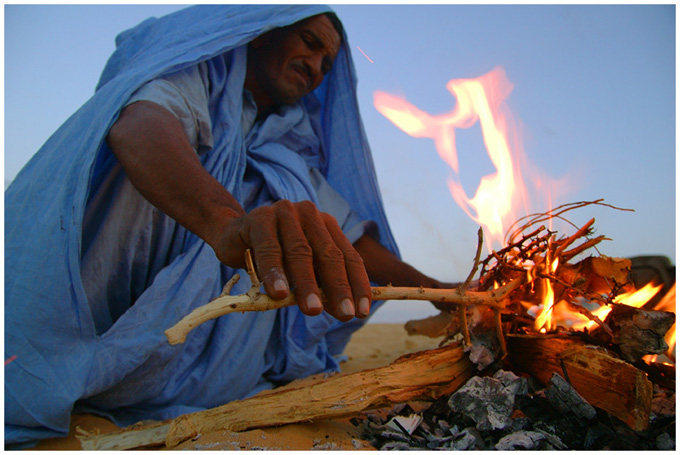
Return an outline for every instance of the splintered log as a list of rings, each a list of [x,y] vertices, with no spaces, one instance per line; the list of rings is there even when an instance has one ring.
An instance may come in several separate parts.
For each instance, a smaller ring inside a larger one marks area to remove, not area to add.
[[[473,374],[473,367],[460,345],[450,345],[442,348],[410,354],[401,357],[388,366],[347,374],[339,374],[326,379],[315,381],[305,380],[293,382],[288,386],[261,393],[251,398],[232,402],[216,408],[184,415],[172,420],[144,427],[128,429],[114,434],[99,435],[87,434],[78,436],[84,450],[131,449],[161,445],[172,448],[184,441],[214,431],[240,431],[322,419],[330,419],[348,417],[363,411],[414,401],[433,400],[445,394],[451,394],[466,382]]]
[[[624,359],[632,363],[638,361],[644,356],[650,354],[664,354],[669,348],[664,338],[666,334],[675,322],[675,314],[670,312],[639,309],[623,305],[616,305],[604,322],[610,326],[614,336],[613,341],[619,348]]]
[[[587,346],[575,337],[536,335],[509,335],[507,340],[509,357],[508,361],[514,367],[532,375],[545,385],[549,384],[554,372],[562,375],[581,396],[590,404],[605,411],[624,422],[635,431],[642,431],[648,427],[653,391],[653,385],[647,378],[646,374],[628,363],[612,356],[603,350],[592,346]]]

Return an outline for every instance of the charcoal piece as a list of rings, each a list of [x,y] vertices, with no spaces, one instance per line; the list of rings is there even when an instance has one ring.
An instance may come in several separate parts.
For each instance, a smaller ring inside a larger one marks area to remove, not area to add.
[[[427,443],[426,447],[431,450],[438,449],[450,449],[450,444],[455,438],[451,436],[444,438],[435,438]]]
[[[452,425],[448,422],[445,420],[441,419],[437,421],[437,424],[440,429],[445,432],[452,432],[455,425],[452,428]],[[456,432],[458,431],[456,428]]]
[[[391,441],[403,442],[407,443],[411,441],[411,437],[408,435],[401,432],[395,432],[387,430],[379,433],[378,436],[383,439]]]
[[[449,444],[450,448],[454,450],[480,450],[484,448],[484,442],[482,436],[476,428],[472,427],[468,427],[454,436],[453,440]]]
[[[427,433],[432,433],[433,430],[432,429],[428,423],[424,421],[422,417],[420,419],[420,423],[417,428],[418,428]]]
[[[385,444],[381,447],[380,446],[380,450],[400,450],[398,451],[404,450],[408,451],[409,450],[417,450],[421,449],[417,447],[413,447],[406,443],[402,442],[401,442],[392,441]]]
[[[541,433],[533,431],[518,431],[502,437],[494,447],[495,449],[500,451],[511,450],[536,450],[542,447],[543,443],[547,438]]]
[[[535,431],[542,434],[553,449],[560,450],[565,450],[569,448],[566,444],[564,444],[560,438],[556,434],[539,429]]]
[[[617,437],[613,430],[601,423],[598,423],[589,427],[586,433],[583,445],[586,450],[595,450],[610,446],[612,441]]]
[[[504,387],[508,388],[515,395],[526,395],[529,391],[529,387],[526,378],[521,378],[516,375],[512,372],[503,370],[498,370],[493,376],[494,379],[498,379],[502,383]]]
[[[669,434],[664,432],[657,437],[655,443],[656,441],[656,448],[660,450],[675,450],[675,441],[671,438]]]
[[[665,396],[658,396],[654,398],[653,397],[651,411],[654,417],[665,417],[674,416],[676,412],[675,407],[675,399],[670,399]]]
[[[507,428],[512,425],[511,415],[514,409],[515,395],[512,391],[516,388],[513,383],[506,387],[500,380],[488,377],[473,377],[460,389],[449,398],[449,406],[456,412],[467,415],[475,422],[478,429],[482,431]]]
[[[435,428],[433,433],[432,434],[435,438],[439,438],[439,439],[443,438],[447,436],[446,432],[440,428]]]
[[[528,418],[520,417],[513,419],[513,421],[511,427],[512,431],[514,431],[529,430],[531,426],[531,422]]]
[[[563,378],[558,373],[553,373],[551,380],[551,386],[547,390],[547,398],[556,408],[565,413],[573,413],[577,418],[581,419],[590,420],[596,416],[596,410]]]
[[[382,418],[376,414],[370,413],[366,416],[368,420],[369,421],[377,424],[381,424],[382,422]]]

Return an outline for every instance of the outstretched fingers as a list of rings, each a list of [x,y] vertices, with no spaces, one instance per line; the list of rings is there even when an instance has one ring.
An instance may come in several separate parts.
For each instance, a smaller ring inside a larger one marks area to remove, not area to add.
[[[288,296],[290,286],[293,290],[297,304],[303,313],[311,316],[320,314],[324,309],[339,321],[347,321],[355,317],[366,318],[370,311],[370,283],[360,256],[344,235],[336,220],[330,215],[320,212],[312,202],[305,201],[294,204],[283,199],[270,206],[253,210],[248,216],[248,242],[252,247],[258,272],[267,294],[276,300]],[[320,287],[325,295],[325,304],[321,299]]]
[[[325,218],[331,217],[337,226],[336,220],[329,215],[319,212],[314,206],[302,204],[299,207],[302,213],[301,219],[304,232],[313,252],[315,277],[319,285],[324,291],[326,299],[325,310],[334,317],[342,321],[350,320],[357,314],[355,307],[351,285],[348,276],[343,251],[336,238],[329,232]]]
[[[325,225],[328,232],[335,244],[342,254],[346,275],[352,294],[356,317],[363,318],[369,316],[371,304],[371,288],[369,279],[362,258],[347,238],[342,231],[335,218],[330,215],[325,213],[321,213]]]
[[[314,256],[313,247],[308,240],[302,227],[301,218],[297,205],[294,205],[288,201],[280,201],[275,204],[278,220],[279,236],[283,253],[283,261],[286,272],[294,291],[297,304],[303,313],[311,316],[320,314],[324,309],[314,271]]]

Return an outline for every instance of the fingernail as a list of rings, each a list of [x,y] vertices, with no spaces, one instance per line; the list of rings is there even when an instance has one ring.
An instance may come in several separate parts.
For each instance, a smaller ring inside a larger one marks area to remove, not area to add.
[[[308,311],[321,309],[323,307],[322,303],[318,295],[312,293],[308,295],[306,299],[306,303]]]
[[[341,315],[346,316],[354,316],[355,313],[353,304],[351,300],[349,299],[345,299],[341,302],[340,307],[340,311]]]
[[[288,287],[286,283],[281,279],[276,279],[273,284],[273,287],[276,292],[284,292],[288,290]]]
[[[361,297],[359,301],[358,308],[358,312],[363,315],[366,316],[370,314],[370,300],[366,297]]]

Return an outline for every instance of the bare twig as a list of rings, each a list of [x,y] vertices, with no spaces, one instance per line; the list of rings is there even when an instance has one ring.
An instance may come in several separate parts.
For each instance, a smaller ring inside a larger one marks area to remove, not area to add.
[[[459,293],[463,294],[470,284],[475,275],[480,264],[480,260],[483,243],[483,229],[480,227],[478,230],[478,242],[477,249],[474,262],[473,267],[465,281],[458,288]]]
[[[246,294],[234,296],[224,296],[216,299],[204,306],[197,308],[171,328],[165,331],[166,336],[170,344],[178,344],[184,342],[188,333],[200,324],[223,315],[231,313],[250,311],[265,311],[290,306],[296,303],[292,293],[282,300],[274,300],[258,291],[255,295]],[[481,305],[502,309],[502,300],[525,282],[524,276],[519,278],[493,291],[479,292],[468,291],[462,294],[456,289],[441,289],[402,287],[371,287],[372,296],[373,300],[423,300],[435,302],[449,303],[462,306]],[[325,295],[321,291],[321,299],[325,300]]]

